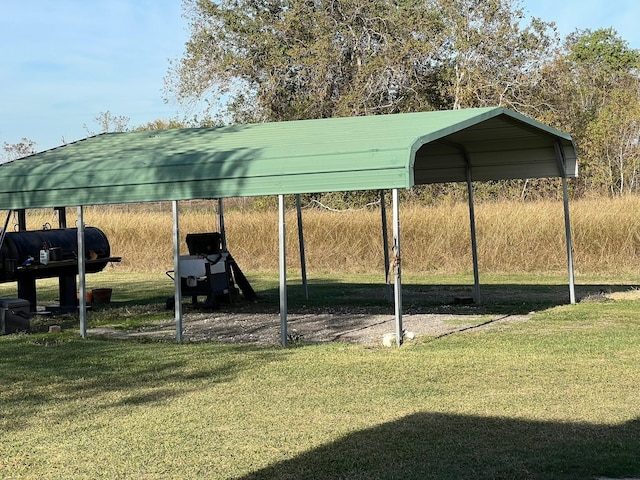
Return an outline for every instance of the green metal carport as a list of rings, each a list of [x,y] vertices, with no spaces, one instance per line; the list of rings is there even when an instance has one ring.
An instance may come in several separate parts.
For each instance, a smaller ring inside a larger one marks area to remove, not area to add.
[[[79,220],[78,253],[83,251],[82,206],[163,201],[172,201],[174,216],[174,268],[179,279],[179,247],[178,204],[179,200],[278,195],[280,208],[281,338],[286,343],[286,288],[284,238],[284,194],[391,189],[393,194],[393,247],[396,258],[400,258],[398,189],[438,182],[467,182],[469,192],[476,301],[479,299],[472,182],[479,181],[555,177],[562,177],[571,303],[575,302],[571,238],[566,179],[577,176],[577,159],[572,137],[510,110],[491,106],[486,108],[225,126],[221,127],[102,134],[0,165],[0,210],[15,210],[36,208],[77,207]],[[397,343],[402,339],[401,273],[398,261],[394,285]],[[84,301],[84,263],[79,260],[81,333],[86,337],[86,305]],[[176,282],[176,333],[179,341],[182,335],[182,319],[180,282]]]

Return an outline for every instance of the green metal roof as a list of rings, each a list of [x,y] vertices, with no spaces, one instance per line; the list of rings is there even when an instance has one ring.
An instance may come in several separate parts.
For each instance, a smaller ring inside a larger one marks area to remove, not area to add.
[[[374,189],[409,188],[415,184],[466,180],[466,158],[471,163],[473,180],[489,180],[563,176],[554,145],[559,144],[566,160],[566,176],[577,176],[577,160],[571,137],[514,112],[500,108],[460,110],[240,125],[211,128],[183,129],[102,134],[0,165],[0,209],[11,209],[122,203]]]

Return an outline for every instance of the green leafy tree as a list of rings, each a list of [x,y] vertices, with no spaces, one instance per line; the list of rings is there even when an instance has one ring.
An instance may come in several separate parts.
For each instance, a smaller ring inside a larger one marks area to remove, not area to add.
[[[185,128],[187,127],[186,123],[176,119],[171,119],[167,120],[163,119],[157,119],[144,124],[139,126],[135,128],[135,131],[149,131],[156,130],[179,129]]]
[[[232,121],[283,120],[417,111],[485,105],[517,105],[523,89],[554,39],[550,25],[537,20],[522,28],[524,15],[516,0],[431,0],[420,2],[408,0],[220,0],[186,0],[185,13],[191,24],[191,35],[183,58],[172,65],[166,80],[166,92],[186,104],[201,100],[226,109]]]
[[[549,51],[559,42],[554,24],[545,22],[535,18],[528,24],[524,24],[525,14],[518,1],[506,0],[457,0],[436,2],[436,7],[444,28],[434,33],[440,46],[440,61],[446,68],[444,90],[451,103],[448,107],[452,109],[489,106],[505,106],[518,111],[529,105],[529,90],[538,81],[537,73],[549,57]]]
[[[584,139],[583,150],[592,161],[587,164],[587,171],[592,187],[602,190],[608,190],[612,196],[640,192],[640,96],[637,89],[640,85],[636,85],[636,89],[626,88],[619,88],[610,92],[608,102],[599,111],[595,119],[588,125]]]
[[[439,27],[433,14],[413,2],[356,0],[324,1],[223,0],[219,1],[188,0],[185,5],[192,32],[183,59],[172,67],[166,89],[183,102],[207,99],[213,104],[225,104],[233,121],[282,120],[395,112],[414,109],[428,110],[440,106],[436,79],[439,71],[433,66],[434,47],[424,33]]]
[[[567,59],[577,65],[589,65],[594,67],[590,72],[594,78],[600,77],[605,84],[616,77],[619,72],[628,72],[638,67],[638,51],[629,48],[628,42],[619,37],[616,31],[612,28],[605,29],[576,31],[567,38],[570,49]]]
[[[575,141],[580,155],[581,177],[577,184],[578,192],[595,191],[619,194],[637,187],[633,165],[638,139],[637,123],[639,119],[637,106],[640,101],[640,51],[629,48],[627,42],[621,39],[613,29],[577,31],[567,37],[563,48],[557,50],[552,60],[543,68],[537,90],[532,96],[537,99],[538,107],[533,114],[540,120],[571,134]]]

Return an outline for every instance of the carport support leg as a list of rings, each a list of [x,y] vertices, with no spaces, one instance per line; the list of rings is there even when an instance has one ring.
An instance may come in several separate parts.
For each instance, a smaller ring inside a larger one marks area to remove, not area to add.
[[[226,233],[224,217],[224,209],[223,200],[221,197],[218,201],[218,221],[220,233],[221,235],[222,251],[227,251]]]
[[[20,209],[15,212],[17,212],[18,222],[18,231],[25,231],[27,230],[26,221],[26,210],[24,209]]]
[[[385,276],[385,282],[387,293],[387,298],[389,302],[393,301],[393,291],[390,280],[389,245],[387,225],[386,200],[384,190],[380,190],[381,218],[383,246]]]
[[[84,230],[83,207],[79,205],[77,212],[78,219],[77,220],[77,230],[78,264],[79,288],[79,317],[81,338],[87,339],[87,315],[86,292],[86,279],[85,275],[86,269],[85,258],[86,260],[85,251]]]
[[[59,305],[62,307],[66,307],[71,308],[75,307],[77,299],[77,291],[76,274],[67,274],[59,276],[58,284],[59,286]],[[67,227],[66,207],[55,207],[54,210],[58,217],[58,227],[61,229],[66,229]]]
[[[466,170],[468,195],[469,209],[471,242],[472,246],[472,256],[474,279],[474,303],[478,305],[481,303],[479,272],[478,259],[477,242],[475,218],[474,196],[471,167],[468,161]]]
[[[567,252],[569,280],[570,298],[570,304],[576,304],[575,291],[575,283],[572,250],[573,250],[572,243],[572,237],[570,221],[567,181],[566,177],[562,177],[564,212],[565,227]]]
[[[572,250],[573,252],[572,241],[572,237],[570,221],[569,204],[566,171],[566,161],[562,147],[558,141],[554,144],[558,165],[561,172],[563,194],[564,214],[567,254],[569,279],[570,301],[571,305],[576,303],[575,292],[574,268]]]
[[[174,293],[174,313],[176,325],[176,341],[181,344],[183,340],[182,325],[182,304],[181,281],[179,260],[180,254],[180,243],[179,220],[179,210],[177,201],[172,201],[173,223],[173,235],[174,267],[175,288]]]
[[[279,209],[279,273],[280,281],[279,285],[280,301],[281,340],[282,346],[286,346],[288,337],[287,328],[287,296],[286,273],[286,240],[285,217],[285,210],[284,195],[278,195]]]
[[[394,261],[394,289],[395,311],[396,335],[396,342],[399,347],[402,344],[403,338],[402,311],[401,267],[400,232],[399,207],[399,200],[398,189],[392,189],[393,215],[393,239]]]
[[[296,199],[297,220],[298,230],[298,235],[300,258],[301,270],[301,274],[305,298],[307,300],[309,299],[308,286],[307,280],[305,247],[302,215],[301,206],[301,201],[300,194],[296,194]]]

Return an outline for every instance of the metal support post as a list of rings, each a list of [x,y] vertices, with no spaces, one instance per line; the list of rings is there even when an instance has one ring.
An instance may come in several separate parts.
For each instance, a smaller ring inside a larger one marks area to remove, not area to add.
[[[18,231],[25,231],[27,230],[26,221],[26,210],[24,209],[19,209],[18,211],[17,209],[18,225]]]
[[[574,270],[572,241],[572,237],[570,220],[569,207],[567,183],[566,177],[562,177],[564,211],[565,229],[567,252],[568,271],[569,279],[570,301],[571,304],[576,304]]]
[[[472,174],[470,162],[466,156],[467,163],[466,171],[469,208],[472,251],[472,255],[474,278],[474,303],[478,305],[481,303],[479,272],[478,261],[477,242],[475,218],[474,199],[474,193],[472,179]]]
[[[58,220],[59,228],[63,229],[67,228],[67,224],[66,209],[65,207],[55,207],[54,209],[58,216]]]
[[[279,209],[279,282],[280,304],[281,338],[281,342],[282,346],[286,346],[288,337],[287,328],[287,295],[286,262],[286,239],[285,208],[284,195],[278,195]]]
[[[298,234],[300,257],[301,270],[301,274],[304,291],[305,299],[309,299],[306,266],[306,262],[305,247],[303,227],[301,207],[301,201],[300,196],[298,193],[296,196],[297,224],[298,228]]]
[[[79,316],[81,337],[87,339],[87,314],[86,291],[86,262],[84,230],[85,227],[83,217],[83,207],[78,205],[77,210],[78,219],[77,220],[77,238],[79,289]]]
[[[219,228],[221,236],[221,244],[222,251],[227,251],[226,232],[225,226],[224,215],[223,199],[221,197],[218,201],[218,208]]]
[[[560,144],[556,141],[555,146],[556,154],[562,177],[563,200],[565,229],[568,268],[570,297],[570,304],[576,304],[574,269],[572,239],[571,225],[570,220],[569,203],[564,153],[563,152]]]
[[[179,220],[179,207],[178,202],[174,200],[172,203],[173,223],[173,230],[174,272],[175,279],[174,294],[174,314],[176,326],[176,341],[181,344],[183,340],[183,323],[182,300],[181,285],[180,264],[179,260],[180,256],[180,243]]]
[[[383,246],[385,276],[385,281],[387,293],[387,298],[389,302],[393,301],[393,288],[391,287],[390,276],[390,269],[389,244],[387,224],[386,199],[384,190],[380,190],[381,219]]]
[[[399,201],[398,189],[392,189],[393,215],[393,243],[394,259],[393,263],[394,271],[394,288],[395,312],[396,334],[396,341],[398,346],[402,345],[403,337],[402,314],[402,299],[401,276],[401,260],[400,237]]]

